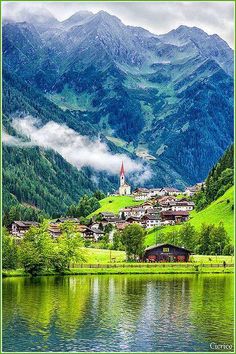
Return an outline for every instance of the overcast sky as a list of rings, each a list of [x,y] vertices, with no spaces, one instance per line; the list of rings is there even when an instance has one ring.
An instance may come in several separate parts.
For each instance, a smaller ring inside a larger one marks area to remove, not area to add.
[[[234,45],[234,2],[189,2],[174,2],[170,1],[164,2],[150,2],[146,1],[142,2],[86,2],[35,2],[21,2],[22,6],[29,7],[41,6],[45,7],[56,17],[60,20],[64,20],[77,11],[82,10],[88,10],[95,13],[101,10],[106,11],[118,17],[127,25],[140,26],[149,30],[154,33],[159,34],[165,33],[181,25],[196,26],[204,30],[209,34],[217,34],[226,41],[232,48]],[[4,4],[3,6],[3,15],[4,13]]]

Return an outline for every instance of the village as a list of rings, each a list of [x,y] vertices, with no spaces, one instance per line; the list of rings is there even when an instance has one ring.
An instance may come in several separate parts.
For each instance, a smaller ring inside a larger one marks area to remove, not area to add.
[[[130,224],[137,223],[145,229],[150,229],[167,225],[173,225],[182,223],[189,220],[189,214],[194,208],[194,203],[190,198],[201,188],[202,183],[186,188],[184,192],[172,187],[158,188],[136,188],[131,194],[131,186],[126,182],[124,166],[122,161],[119,178],[120,183],[119,190],[112,196],[131,196],[135,202],[140,201],[140,205],[132,206],[121,208],[117,214],[107,211],[97,213],[91,217],[86,225],[82,224],[80,218],[62,217],[49,221],[49,225],[48,230],[52,237],[57,239],[61,234],[61,225],[69,221],[75,224],[79,233],[83,236],[84,240],[95,242],[101,241],[105,234],[104,230],[106,226],[110,225],[109,234],[109,241],[112,243],[113,235],[116,230],[121,231]],[[37,227],[39,223],[32,221],[15,220],[10,226],[9,230],[11,235],[19,239],[28,231],[31,226]]]

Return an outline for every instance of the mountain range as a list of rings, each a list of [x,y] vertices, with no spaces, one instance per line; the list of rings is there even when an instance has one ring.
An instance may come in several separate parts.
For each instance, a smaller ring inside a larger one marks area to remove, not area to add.
[[[205,179],[209,171],[233,140],[233,68],[234,60],[233,51],[224,40],[217,35],[209,35],[199,28],[183,26],[161,35],[154,34],[140,27],[125,26],[118,18],[103,11],[94,14],[88,11],[77,12],[64,21],[58,21],[48,10],[42,9],[34,13],[25,11],[18,13],[16,19],[3,18],[3,27],[3,121],[4,129],[10,134],[17,136],[19,132],[15,131],[11,124],[13,117],[29,114],[40,119],[43,125],[52,120],[60,124],[65,124],[75,131],[92,139],[99,137],[112,154],[125,154],[131,159],[142,164],[151,171],[150,177],[142,184],[149,187],[173,186],[183,188]],[[114,190],[117,186],[116,178],[107,173],[98,172],[89,166],[73,172],[77,175],[71,184],[83,174],[85,180],[91,179],[91,174],[104,180],[98,186],[105,191]],[[35,152],[38,162],[45,159],[45,151],[37,148]],[[16,168],[5,159],[4,169],[9,173]],[[53,171],[59,160],[48,156]],[[22,154],[22,147],[8,147],[8,151],[14,148],[14,154]],[[88,185],[86,191],[95,189],[97,183],[94,179]],[[75,201],[84,189],[78,184],[80,192],[71,196],[70,200]],[[32,200],[29,190],[23,201],[30,204]],[[23,168],[23,161],[19,159],[17,169]],[[7,193],[15,195],[8,183]],[[67,193],[67,187],[61,189],[60,193]],[[40,208],[49,210],[42,202]],[[29,149],[24,151],[24,156],[30,153]],[[53,155],[57,152],[46,152]],[[22,202],[18,194],[17,199]]]

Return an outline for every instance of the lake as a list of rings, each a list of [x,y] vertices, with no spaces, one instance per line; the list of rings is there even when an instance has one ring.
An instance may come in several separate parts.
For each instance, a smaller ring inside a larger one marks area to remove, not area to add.
[[[115,275],[48,277],[24,278],[3,278],[2,292],[3,296],[3,351],[27,352],[40,351],[70,352],[75,351],[120,351],[124,352],[135,351],[185,351],[189,352],[200,351],[233,351],[233,333],[234,323],[233,319],[234,305],[233,296],[234,278],[233,274],[198,275],[180,274],[160,275]],[[231,346],[232,350],[219,350],[211,349],[215,344]]]

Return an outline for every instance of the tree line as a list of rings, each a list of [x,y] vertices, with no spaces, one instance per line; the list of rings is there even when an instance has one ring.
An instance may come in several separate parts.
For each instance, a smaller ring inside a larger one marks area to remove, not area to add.
[[[78,231],[76,225],[72,222],[66,222],[61,225],[61,235],[55,239],[52,238],[48,230],[48,224],[45,220],[37,227],[31,227],[25,234],[21,240],[17,240],[9,234],[5,228],[3,229],[2,248],[2,263],[3,269],[15,269],[22,268],[28,273],[32,275],[36,275],[46,270],[51,270],[62,273],[70,269],[71,263],[78,263],[86,262],[86,252],[85,247],[91,247],[91,243],[86,243]],[[156,243],[169,243],[186,248],[196,254],[205,255],[233,255],[234,249],[226,232],[222,223],[217,226],[202,224],[200,231],[197,231],[191,224],[187,223],[177,231],[173,231],[165,234],[160,232],[156,234]],[[136,261],[142,258],[145,248],[145,240],[147,233],[139,224],[130,224],[122,231],[115,231],[111,240],[108,233],[112,231],[112,225],[107,225],[107,230],[104,237],[97,245],[102,248],[107,248],[115,250],[124,250],[126,253],[127,261]]]
[[[61,225],[61,235],[56,239],[52,238],[48,230],[48,222],[44,221],[39,227],[31,227],[25,234],[21,240],[17,240],[9,234],[5,228],[3,229],[2,254],[3,255],[2,264],[3,269],[12,269],[23,268],[28,273],[32,275],[36,275],[45,270],[54,270],[60,273],[70,268],[71,262],[84,262],[85,260],[84,253],[82,249],[84,243],[82,237],[78,232],[75,223],[67,222]]]
[[[41,222],[45,219],[48,219],[54,217],[59,217],[61,216],[59,212],[55,214],[49,214],[38,208],[20,204],[15,199],[11,202],[6,202],[5,209],[3,215],[3,225],[7,227],[15,220],[19,220],[28,221],[26,220]],[[91,195],[86,194],[79,200],[78,204],[72,204],[68,207],[66,212],[66,216],[73,217],[82,217],[81,222],[85,224],[90,221],[82,219],[86,217],[94,211],[100,208],[99,200],[105,198],[105,194],[100,191],[101,190],[97,190]]]
[[[86,194],[80,199],[78,204],[71,204],[67,210],[66,215],[69,217],[82,217],[86,218],[89,215],[96,210],[100,208],[101,204],[100,206],[99,200],[100,200],[106,197],[106,195],[100,191],[98,190],[91,195]]]
[[[157,230],[156,239],[156,243],[160,243],[167,242],[188,249],[196,254],[203,255],[234,255],[234,248],[226,231],[222,222],[220,222],[219,225],[209,224],[202,224],[199,231],[192,225],[190,223],[186,223],[177,230],[166,233],[158,232]]]

